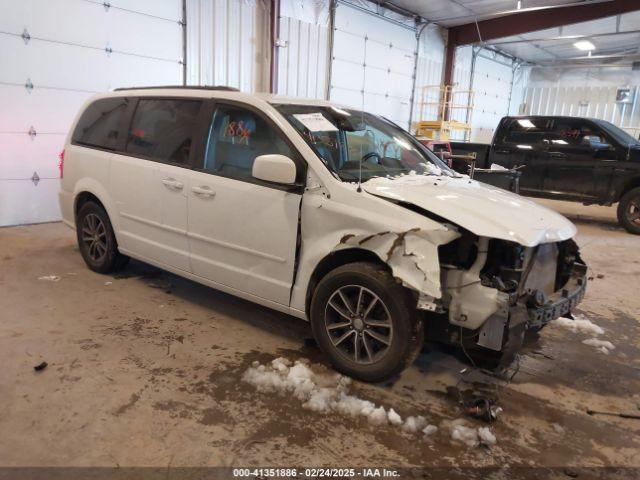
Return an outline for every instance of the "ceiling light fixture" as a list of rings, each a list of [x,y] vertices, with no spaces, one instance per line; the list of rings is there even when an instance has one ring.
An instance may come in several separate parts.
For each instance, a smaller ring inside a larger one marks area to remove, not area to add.
[[[516,9],[519,10],[522,8],[522,0],[517,0],[517,2]]]
[[[579,41],[574,43],[573,46],[582,51],[592,51],[596,49],[595,45],[590,41],[588,40],[581,40]]]

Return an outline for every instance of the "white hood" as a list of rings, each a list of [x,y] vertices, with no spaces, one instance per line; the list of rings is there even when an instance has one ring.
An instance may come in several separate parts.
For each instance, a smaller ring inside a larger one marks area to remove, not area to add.
[[[563,216],[534,202],[502,189],[478,182],[465,177],[456,178],[432,175],[406,175],[393,178],[374,178],[362,184],[362,188],[368,193],[382,197],[410,203],[448,220],[466,229],[479,236],[513,241],[525,246],[534,246],[538,244],[561,241],[573,237],[576,233],[576,227]]]

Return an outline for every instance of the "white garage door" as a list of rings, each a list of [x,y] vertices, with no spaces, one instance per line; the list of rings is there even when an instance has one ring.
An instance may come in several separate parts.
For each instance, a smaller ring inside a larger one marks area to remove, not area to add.
[[[335,15],[335,24],[332,63],[330,99],[336,102],[382,115],[408,130],[409,124],[411,97],[417,44],[414,30],[399,25],[381,17],[339,2]]]
[[[182,25],[182,0],[111,0],[107,2],[87,0],[0,0],[0,166],[0,226],[59,220],[57,194],[59,181],[58,154],[62,149],[67,131],[80,106],[91,94],[125,86],[182,84]]]
[[[493,134],[501,118],[509,114],[509,104],[513,72],[511,67],[500,62],[478,55],[476,63],[473,81],[473,90],[475,91],[471,141],[477,142],[488,143],[492,142]]]

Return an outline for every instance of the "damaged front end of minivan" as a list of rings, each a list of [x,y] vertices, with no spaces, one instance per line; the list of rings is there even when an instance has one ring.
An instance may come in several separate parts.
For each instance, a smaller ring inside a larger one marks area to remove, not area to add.
[[[401,232],[384,232],[368,235],[345,234],[336,248],[358,247],[373,251],[390,267],[395,277],[406,287],[414,292],[418,311],[424,312],[425,330],[429,339],[460,345],[465,348],[500,352],[500,366],[508,365],[520,349],[527,330],[539,330],[552,320],[568,314],[583,298],[586,287],[586,266],[580,256],[578,247],[572,239],[527,247],[508,241],[478,236],[458,227],[458,237],[436,247],[438,255],[432,255],[434,244],[429,233],[416,228]]]
[[[440,335],[450,342],[475,346],[502,353],[501,365],[509,364],[520,349],[527,330],[537,331],[554,319],[568,314],[584,297],[586,286],[586,266],[580,257],[576,243],[570,239],[560,242],[539,244],[533,247],[525,247],[514,242],[475,236],[466,231],[461,237],[439,248],[441,271],[442,297],[439,302],[447,318],[446,327]]]

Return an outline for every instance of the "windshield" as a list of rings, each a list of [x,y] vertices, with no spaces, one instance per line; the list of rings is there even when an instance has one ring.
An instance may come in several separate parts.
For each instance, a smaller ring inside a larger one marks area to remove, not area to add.
[[[600,120],[596,120],[596,123],[623,145],[627,146],[638,145],[640,142],[630,134],[624,130],[607,121]]]
[[[434,154],[409,134],[396,125],[380,117],[356,110],[304,105],[274,105],[303,137],[331,172],[344,181],[351,182],[357,181],[361,172],[363,182],[375,177],[396,176],[406,174],[425,174],[455,176],[459,176]]]

